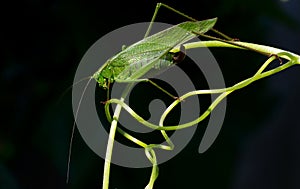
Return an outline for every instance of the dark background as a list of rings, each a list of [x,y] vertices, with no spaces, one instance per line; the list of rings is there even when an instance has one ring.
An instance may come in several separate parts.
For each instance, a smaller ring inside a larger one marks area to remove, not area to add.
[[[60,98],[63,93],[72,83],[76,69],[83,55],[94,42],[110,31],[132,23],[150,21],[156,1],[67,1],[43,1],[31,0],[19,2],[1,3],[1,37],[2,55],[0,76],[2,85],[1,94],[0,161],[0,189],[69,188],[75,189],[84,188],[101,188],[103,165],[104,161],[90,150],[76,131],[71,165],[70,183],[65,185],[69,141],[73,119],[70,91]],[[198,154],[198,147],[204,128],[199,128],[191,143],[176,157],[160,166],[160,174],[154,188],[265,188],[286,188],[293,189],[300,188],[300,159],[299,140],[300,132],[299,112],[300,100],[299,79],[300,69],[296,66],[281,73],[258,82],[229,96],[225,121],[220,134],[211,148],[203,154]],[[277,0],[227,1],[191,1],[165,2],[199,20],[214,17],[220,17],[215,28],[241,40],[278,47],[289,50],[299,54],[300,35],[300,4],[294,0],[285,2]],[[252,75],[266,59],[254,53],[227,49],[212,50],[222,69],[227,87]],[[112,165],[110,188],[144,188],[150,176],[150,169],[131,169]],[[174,24],[184,21],[181,17],[163,8],[158,17],[158,21]]]

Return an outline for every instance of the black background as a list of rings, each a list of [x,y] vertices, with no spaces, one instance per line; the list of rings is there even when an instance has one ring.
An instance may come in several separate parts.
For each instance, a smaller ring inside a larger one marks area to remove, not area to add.
[[[1,3],[1,38],[2,54],[0,78],[1,79],[0,171],[0,189],[62,188],[101,188],[103,165],[104,161],[91,151],[76,131],[71,166],[70,184],[65,184],[69,141],[73,120],[71,98],[71,90],[61,98],[62,93],[71,85],[78,64],[89,47],[102,36],[115,29],[133,23],[150,21],[156,2],[143,0],[139,1],[72,1],[64,0],[45,1],[32,0],[19,2],[13,1]],[[198,154],[198,147],[204,128],[199,128],[191,143],[176,157],[160,166],[160,174],[154,188],[291,188],[300,188],[300,152],[299,148],[300,125],[298,108],[300,104],[299,78],[300,70],[297,66],[258,82],[229,96],[225,121],[221,133],[211,148],[203,154]],[[233,1],[172,1],[166,3],[200,20],[215,17],[219,18],[216,29],[241,40],[278,47],[300,53],[298,46],[300,41],[299,17],[300,3],[292,0],[287,2],[271,0]],[[214,54],[223,72],[227,87],[252,75],[266,59],[251,52],[228,49],[212,49]],[[132,169],[112,165],[110,181],[110,188],[144,188],[149,178],[151,169]],[[162,8],[158,16],[158,21],[174,24],[184,21],[181,17]]]

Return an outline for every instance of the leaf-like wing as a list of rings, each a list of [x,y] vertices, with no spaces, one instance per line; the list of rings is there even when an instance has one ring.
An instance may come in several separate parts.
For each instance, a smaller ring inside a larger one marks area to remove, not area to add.
[[[215,25],[217,18],[194,22],[184,22],[157,33],[146,38],[128,47],[113,57],[111,59],[109,65],[114,72],[114,78],[121,80],[130,80],[137,79],[141,77],[155,65],[163,57],[173,48],[178,45],[180,45],[198,36],[192,32],[204,33],[211,29]]]

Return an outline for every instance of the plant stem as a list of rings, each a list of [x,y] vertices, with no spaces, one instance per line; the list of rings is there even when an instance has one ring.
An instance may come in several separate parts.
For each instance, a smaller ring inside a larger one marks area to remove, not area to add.
[[[117,104],[117,105],[114,112],[113,119],[111,123],[107,146],[106,153],[104,168],[103,177],[103,184],[102,189],[108,189],[109,185],[109,181],[110,169],[111,160],[113,148],[115,135],[117,127],[118,119],[120,115],[122,107],[120,104]],[[131,83],[127,85],[121,96],[120,101],[123,103],[130,90],[133,85],[133,83]]]
[[[121,101],[117,99],[112,99],[107,103],[116,103],[120,105],[137,120],[137,121],[150,128],[158,130],[175,130],[187,128],[197,124],[207,117],[210,113],[219,103],[223,99],[232,92],[239,89],[245,87],[255,81],[274,74],[290,67],[294,65],[300,64],[300,60],[299,56],[282,50],[276,54],[279,57],[284,58],[290,60],[290,61],[280,66],[265,72],[263,72],[266,67],[275,59],[275,56],[270,57],[262,66],[255,75],[238,83],[233,86],[226,88],[219,89],[203,90],[198,90],[186,93],[178,99],[173,102],[165,111],[161,117],[161,119],[158,125],[153,124],[145,120],[133,111],[128,105]],[[162,124],[165,118],[171,111],[175,106],[183,100],[191,96],[202,94],[215,94],[217,93],[221,93],[219,96],[200,117],[190,122],[183,124],[175,126],[166,126]]]
[[[186,128],[194,125],[205,119],[218,104],[227,96],[234,91],[245,87],[255,81],[274,74],[296,64],[300,64],[300,56],[296,54],[276,48],[263,45],[243,42],[235,42],[235,41],[228,43],[220,41],[199,41],[201,42],[188,43],[184,45],[186,49],[205,47],[225,47],[245,49],[258,51],[268,55],[276,55],[269,58],[262,66],[255,75],[238,83],[231,87],[219,89],[201,90],[192,91],[185,94],[171,104],[162,115],[158,126],[146,121],[132,110],[124,101],[133,85],[133,83],[128,84],[122,94],[120,99],[110,99],[105,106],[105,110],[109,120],[112,121],[108,141],[105,162],[103,180],[103,189],[108,189],[109,184],[110,166],[112,154],[115,135],[117,129],[117,124],[122,108],[123,108],[129,113],[138,121],[144,125],[153,129],[161,130],[162,133],[167,142],[171,146],[167,146],[158,144],[148,145],[119,129],[119,132],[124,135],[128,139],[145,148],[147,157],[153,165],[150,181],[146,188],[152,189],[155,180],[158,174],[158,170],[156,158],[153,148],[159,148],[168,150],[172,150],[174,146],[165,132],[167,130],[174,130]],[[216,94],[216,92],[220,94],[204,113],[199,117],[193,121],[183,124],[175,126],[164,126],[163,124],[164,120],[174,107],[183,100],[191,96],[202,94]],[[265,68],[277,57],[283,58],[289,60],[288,62],[276,68],[263,72]],[[112,120],[110,116],[108,106],[108,105],[112,103],[117,103]],[[171,52],[179,52],[179,47],[175,47]]]
[[[300,65],[300,56],[294,53],[277,48],[264,45],[257,44],[244,42],[234,41],[230,42],[233,44],[226,43],[221,41],[212,40],[208,40],[210,41],[205,41],[193,42],[185,44],[184,46],[186,50],[195,48],[208,47],[206,48],[213,47],[225,47],[243,49],[247,50],[246,48],[240,47],[242,46],[251,48],[266,54],[274,55],[283,52],[287,52],[298,59],[295,61],[298,62]],[[179,46],[174,48],[169,52],[179,52],[180,50]],[[281,57],[290,60],[290,57],[284,55]],[[237,46],[232,44],[242,45],[241,46]]]

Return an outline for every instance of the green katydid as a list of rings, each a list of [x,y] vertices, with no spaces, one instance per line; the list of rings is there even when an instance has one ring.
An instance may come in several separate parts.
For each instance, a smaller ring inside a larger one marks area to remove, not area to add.
[[[171,96],[173,96],[150,80],[142,77],[153,68],[158,70],[173,65],[178,62],[184,57],[184,53],[180,52],[178,55],[170,51],[179,45],[184,52],[184,48],[183,44],[192,39],[201,35],[206,37],[205,33],[210,30],[227,39],[223,41],[232,40],[229,37],[219,32],[213,28],[218,18],[209,19],[201,21],[198,21],[162,3],[158,3],[153,16],[149,27],[143,39],[124,49],[119,53],[112,57],[92,76],[102,88],[106,89],[109,88],[110,84],[114,82],[124,83],[128,83],[144,81],[148,81],[163,91]],[[181,15],[190,20],[191,21],[184,22],[169,28],[153,35],[148,36],[158,11],[161,6]],[[73,132],[70,144],[70,151],[72,146],[72,144]],[[113,140],[114,137],[109,137],[109,140]],[[69,153],[69,161],[70,161],[71,152]],[[67,174],[69,174],[69,163],[68,164],[68,170]],[[105,183],[104,182],[103,187],[107,187]],[[109,144],[114,141],[108,141]],[[77,114],[76,113],[75,119],[76,121]],[[83,98],[84,91],[82,95]]]
[[[205,113],[194,121],[181,125],[182,129],[198,123],[207,116],[222,99],[235,90],[242,88],[259,79],[273,74],[287,68],[292,65],[299,64],[300,60],[299,56],[282,50],[270,47],[248,43],[228,41],[229,37],[213,29],[216,19],[197,21],[166,5],[158,3],[156,10],[150,25],[145,35],[145,38],[119,53],[107,61],[93,76],[102,88],[107,88],[111,82],[128,82],[151,81],[147,79],[141,79],[150,69],[155,68],[161,69],[163,67],[168,67],[181,60],[184,54],[175,55],[171,52],[179,52],[175,50],[179,46],[184,49],[183,43],[197,36],[202,36],[211,38],[220,42],[225,42],[228,47],[238,47],[251,50],[269,56],[274,55],[267,60],[254,76],[241,82],[230,88],[219,89],[213,90],[195,91],[182,96],[169,106],[162,116],[159,126],[154,126],[153,129],[161,130],[166,140],[170,144],[169,138],[164,132],[165,128],[162,128],[164,119],[170,110],[183,99],[193,95],[204,94],[222,93],[211,105]],[[192,20],[194,22],[186,22],[179,24],[152,36],[147,37],[158,10],[161,5]],[[103,180],[103,189],[108,189],[110,163],[112,152],[114,136],[117,126],[118,119],[121,109],[124,108],[133,116],[133,111],[129,109],[123,101],[129,91],[125,91],[121,96],[121,100],[112,99],[109,103],[113,102],[117,104],[112,122],[111,126],[109,139],[107,147]],[[146,155],[153,165],[150,181],[145,189],[152,189],[158,174],[157,163],[155,154],[153,148],[163,148],[162,146],[156,145],[147,145],[139,140],[139,145],[145,148]],[[268,65],[275,59],[280,57],[290,60],[287,64],[283,65],[278,68],[263,72]],[[211,30],[228,39],[224,40],[217,38],[208,36],[203,33]],[[196,45],[191,43],[186,45],[195,48],[201,47],[200,43]],[[179,125],[172,127],[167,128],[174,131],[179,128]],[[137,121],[145,122],[136,114]],[[153,83],[153,84],[168,94],[165,90]],[[179,30],[187,30],[180,35]],[[124,132],[119,130],[118,131],[126,137]],[[146,58],[140,54],[146,53]],[[134,142],[133,137],[127,137]],[[133,85],[129,84],[127,90]],[[217,45],[213,43],[211,46]],[[169,30],[173,32],[168,33]]]
[[[229,37],[213,28],[218,18],[216,18],[199,21],[180,12],[162,3],[158,3],[148,29],[144,37],[144,39],[126,48],[111,58],[102,66],[99,69],[92,77],[98,82],[100,86],[106,89],[113,82],[129,82],[150,81],[153,85],[154,83],[149,80],[140,78],[153,68],[160,69],[164,67],[168,67],[180,61],[184,50],[183,44],[192,39],[200,35],[204,35],[207,31],[211,30],[224,37],[229,40],[232,40]],[[181,15],[190,20],[191,21],[184,22],[169,28],[153,35],[149,36],[149,34],[158,11],[161,6]],[[169,52],[176,46],[181,46],[181,53],[177,57],[175,53]]]
[[[158,3],[149,27],[143,39],[122,50],[121,52],[112,57],[104,64],[100,68],[92,77],[98,82],[99,86],[105,89],[108,88],[111,83],[116,82],[123,83],[147,81],[154,85],[168,94],[168,92],[164,90],[148,79],[141,79],[150,69],[154,68],[158,70],[165,67],[169,67],[182,60],[184,56],[183,55],[185,50],[183,44],[192,39],[199,36],[202,36],[229,43],[249,49],[251,47],[247,47],[230,42],[233,39],[218,31],[213,28],[218,18],[216,18],[199,21],[180,12],[162,3]],[[162,6],[170,10],[175,12],[189,19],[191,21],[184,22],[169,28],[153,35],[149,36],[150,31],[154,20],[155,20],[158,10]],[[205,34],[209,29],[226,38],[226,40],[206,35]],[[180,51],[178,55],[170,51],[176,46],[180,46]],[[250,49],[255,51],[255,49]]]
[[[162,68],[171,66],[174,62],[176,63],[181,55],[176,56],[174,53],[170,53],[170,50],[177,46],[178,46],[198,36],[192,32],[196,31],[203,34],[213,27],[217,19],[216,18],[207,20],[194,22],[185,22],[174,26],[146,38],[128,47],[108,60],[92,77],[98,82],[101,87],[106,88],[113,82],[129,82],[146,81],[140,78],[147,73],[150,69],[155,68],[161,69]]]

